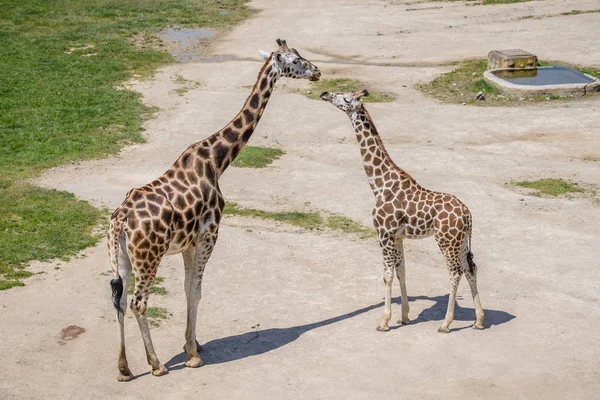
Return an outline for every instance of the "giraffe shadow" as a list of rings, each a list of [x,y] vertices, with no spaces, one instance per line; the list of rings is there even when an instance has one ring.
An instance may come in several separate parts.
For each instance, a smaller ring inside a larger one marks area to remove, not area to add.
[[[296,340],[303,334],[311,330],[339,322],[382,307],[385,303],[381,302],[376,304],[334,317],[313,323],[285,328],[274,328],[252,331],[241,334],[224,337],[210,341],[202,345],[201,357],[205,364],[221,364],[263,354],[275,350]],[[443,320],[445,316],[448,295],[435,297],[419,296],[409,297],[409,301],[425,300],[434,302],[433,306],[422,311],[411,323],[412,325],[428,321]],[[486,321],[486,327],[503,324],[515,318],[515,316],[503,311],[485,309]],[[464,308],[457,305],[455,311],[455,320],[462,321],[475,321],[475,312],[473,308]],[[178,370],[183,368],[187,355],[183,352],[170,359],[165,365],[170,370]],[[400,304],[400,297],[392,299],[396,303]],[[391,329],[399,328],[395,326]],[[460,330],[465,328],[456,328]]]
[[[416,318],[410,320],[410,325],[415,325],[422,322],[435,321],[443,321],[446,314],[449,296],[449,294],[433,297],[425,296],[409,296],[409,304],[418,300],[422,300],[434,302],[432,306],[421,311]],[[508,322],[517,317],[504,311],[488,309],[484,309],[485,316],[484,325],[488,328]],[[461,307],[457,301],[455,306],[454,321],[475,321],[475,308]],[[401,304],[401,298],[397,297],[393,299],[393,303]],[[471,326],[459,328],[454,328],[450,331],[457,331],[471,327]],[[457,300],[467,301],[471,299],[463,299],[457,295]],[[391,329],[396,329],[400,326],[396,326]]]

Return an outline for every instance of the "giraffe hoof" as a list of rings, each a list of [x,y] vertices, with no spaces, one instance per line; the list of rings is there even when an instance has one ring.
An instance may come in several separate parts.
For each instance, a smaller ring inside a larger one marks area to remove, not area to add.
[[[382,332],[386,332],[390,330],[389,326],[384,327],[378,326],[376,329],[377,331]]]
[[[450,329],[448,328],[440,327],[438,330],[439,333],[450,333]]]
[[[404,319],[404,320],[402,319],[398,320],[397,323],[403,325],[408,325],[410,323],[410,319],[408,318]]]
[[[119,382],[127,382],[132,380],[133,378],[133,374],[129,371],[125,371],[127,372],[119,372],[119,376],[118,374],[117,379]]]
[[[157,369],[153,369],[152,371],[152,375],[157,376],[162,376],[168,374],[169,372],[163,365],[159,365],[161,366]]]
[[[204,362],[198,357],[193,357],[191,358],[185,362],[185,366],[191,368],[196,368],[200,367],[204,365]]]
[[[476,330],[483,330],[486,328],[483,325],[479,326],[476,324],[474,324],[472,328]]]

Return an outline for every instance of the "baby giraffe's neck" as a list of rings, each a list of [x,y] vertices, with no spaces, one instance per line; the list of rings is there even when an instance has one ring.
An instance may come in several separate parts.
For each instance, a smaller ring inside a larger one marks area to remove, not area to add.
[[[384,188],[387,180],[393,175],[399,174],[400,179],[412,179],[409,174],[402,170],[395,164],[386,150],[374,124],[369,114],[364,107],[353,111],[349,116],[354,127],[368,181],[375,195],[379,194]]]

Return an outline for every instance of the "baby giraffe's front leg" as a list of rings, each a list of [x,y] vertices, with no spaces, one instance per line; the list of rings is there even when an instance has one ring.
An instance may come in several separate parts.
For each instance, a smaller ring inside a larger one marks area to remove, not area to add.
[[[380,234],[379,242],[383,252],[383,265],[384,269],[383,280],[386,286],[385,291],[385,299],[384,310],[381,322],[377,329],[379,332],[385,332],[390,330],[388,323],[392,316],[391,307],[391,303],[392,285],[394,277],[394,269],[398,262],[399,262],[400,256],[393,237],[386,233],[384,234]]]

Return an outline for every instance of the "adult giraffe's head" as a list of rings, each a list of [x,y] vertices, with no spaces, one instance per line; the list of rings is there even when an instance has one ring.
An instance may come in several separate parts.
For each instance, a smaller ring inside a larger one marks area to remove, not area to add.
[[[363,104],[361,98],[369,95],[368,91],[366,89],[356,92],[333,93],[325,92],[320,95],[321,99],[329,102],[344,112],[349,113],[362,108]]]
[[[301,56],[296,49],[288,47],[285,40],[277,39],[277,43],[279,47],[272,55],[272,63],[277,66],[281,73],[281,76],[298,79],[308,79],[311,81],[318,81],[321,75],[319,68],[312,63]],[[264,59],[268,59],[271,55],[269,53],[259,50]]]

